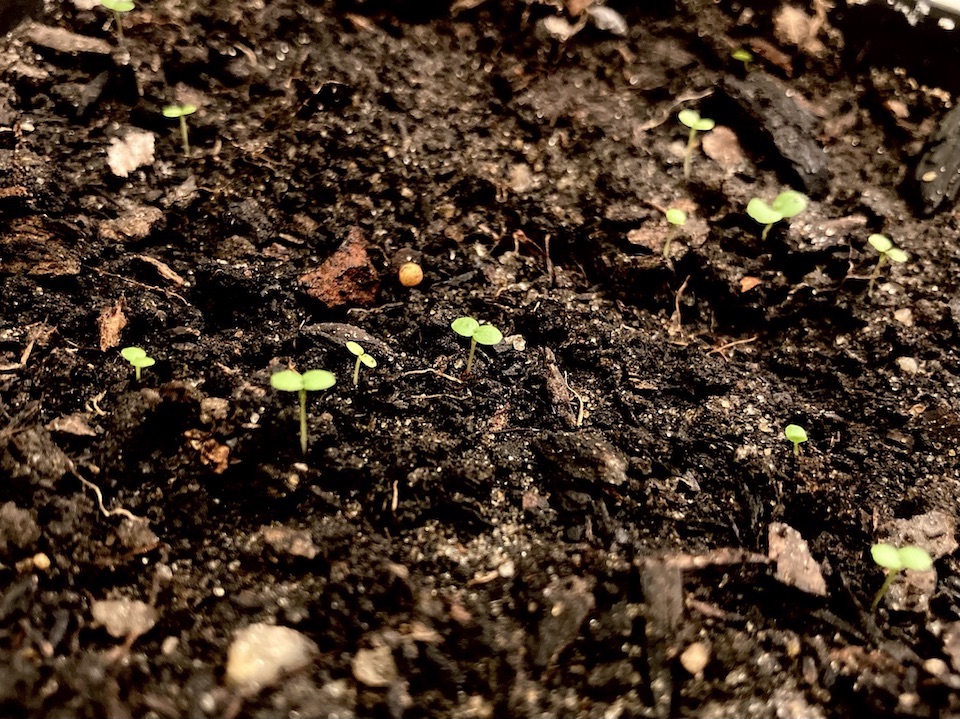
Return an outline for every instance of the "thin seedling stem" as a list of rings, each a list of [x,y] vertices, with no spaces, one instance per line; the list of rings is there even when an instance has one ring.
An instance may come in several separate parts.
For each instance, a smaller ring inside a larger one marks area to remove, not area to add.
[[[302,452],[305,456],[307,453],[308,440],[307,429],[307,410],[306,406],[307,398],[307,390],[304,389],[299,390],[300,412],[300,436]]]
[[[358,355],[356,360],[355,367],[353,375],[353,384],[355,387],[358,386],[360,368],[361,364],[361,359],[362,355]]]
[[[471,344],[466,367],[465,373],[470,374],[474,358],[475,349],[477,344],[477,341],[471,337]]]
[[[188,137],[188,129],[185,115],[180,115],[180,127],[184,153],[185,155],[189,155],[190,151],[190,147]]]
[[[875,596],[871,605],[871,612],[875,611],[883,597],[886,593],[893,582],[899,575],[901,570],[889,570],[885,580]]]
[[[684,178],[689,181],[691,172],[692,156],[695,144],[696,129],[691,128],[688,137],[687,147],[683,165],[684,171]]]

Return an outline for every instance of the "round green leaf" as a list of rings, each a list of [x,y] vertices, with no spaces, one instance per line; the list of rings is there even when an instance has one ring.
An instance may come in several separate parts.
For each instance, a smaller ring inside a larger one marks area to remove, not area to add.
[[[315,391],[324,390],[333,386],[336,382],[336,378],[334,374],[325,370],[312,370],[305,372],[302,376],[303,389],[310,391]]]
[[[377,366],[377,361],[370,355],[365,353],[365,354],[360,355],[360,359],[361,363],[370,368],[373,368]]]
[[[701,132],[705,132],[713,129],[716,124],[714,120],[709,118],[700,118],[697,123],[693,127],[693,129]]]
[[[141,368],[145,368],[153,366],[155,363],[155,359],[151,357],[144,356],[132,359],[130,362],[134,367]]]
[[[129,362],[133,363],[138,360],[147,356],[145,350],[139,347],[126,347],[121,350],[121,356]]]
[[[349,351],[356,356],[362,356],[365,352],[362,346],[355,342],[350,341],[346,342],[346,346]]]
[[[753,61],[754,57],[750,52],[742,48],[739,48],[732,53],[732,58],[741,62],[748,63]]]
[[[873,234],[868,237],[868,242],[873,248],[882,253],[887,253],[893,246],[892,241],[884,235],[880,234]]]
[[[669,208],[665,214],[667,221],[672,224],[680,226],[684,225],[687,219],[687,215],[684,211],[677,208]]]
[[[272,375],[270,381],[273,388],[283,391],[298,391],[305,388],[303,376],[298,372],[294,370],[283,370]]]
[[[196,105],[189,104],[184,105],[175,105],[167,106],[162,109],[162,114],[167,118],[179,118],[183,116],[193,114],[197,109]]]
[[[933,561],[929,553],[923,548],[916,546],[907,546],[899,549],[899,558],[902,568],[920,571],[926,571],[931,569],[933,565]]]
[[[808,200],[806,196],[801,193],[792,190],[788,190],[779,194],[771,204],[771,208],[775,211],[781,214],[783,218],[790,218],[802,212],[808,206]]]
[[[691,129],[696,129],[697,122],[700,122],[701,118],[698,112],[692,109],[683,109],[678,114],[678,118],[680,122]]]
[[[761,225],[769,225],[777,222],[783,219],[783,215],[769,206],[766,202],[758,198],[754,198],[749,201],[746,210],[748,215]]]
[[[896,547],[885,543],[879,543],[871,546],[871,554],[873,559],[876,564],[882,567],[898,571],[902,568],[901,560],[899,552]]]
[[[473,339],[478,343],[484,345],[495,345],[500,343],[503,339],[503,335],[494,325],[485,324],[480,326],[473,334]]]
[[[784,434],[788,440],[794,443],[801,443],[808,440],[807,434],[803,428],[795,424],[790,424],[785,427]]]
[[[458,334],[465,337],[472,338],[480,325],[478,321],[470,317],[461,317],[451,322],[451,328]]]
[[[121,13],[130,11],[135,7],[135,3],[129,0],[100,0],[101,5],[110,10]]]
[[[899,263],[905,263],[908,259],[908,254],[903,250],[897,247],[893,247],[885,253],[886,255],[891,261]]]

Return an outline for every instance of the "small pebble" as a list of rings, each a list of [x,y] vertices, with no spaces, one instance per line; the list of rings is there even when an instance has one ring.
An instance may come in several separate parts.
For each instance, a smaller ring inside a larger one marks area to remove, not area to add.
[[[916,375],[919,371],[919,365],[917,360],[912,357],[898,357],[896,362],[901,371],[907,374]]]
[[[400,268],[398,272],[399,281],[403,287],[413,287],[419,285],[423,279],[423,272],[421,267],[417,263],[411,262],[406,262]]]
[[[372,687],[386,687],[391,685],[397,677],[397,668],[390,648],[384,645],[371,649],[362,649],[358,650],[351,664],[352,671],[355,679],[362,684]]]
[[[273,683],[284,673],[298,669],[308,664],[318,651],[318,646],[304,635],[291,628],[264,624],[252,624],[238,631],[228,650],[226,677],[228,683],[255,690]]]
[[[126,599],[106,600],[95,601],[91,606],[91,614],[96,622],[104,626],[109,634],[116,638],[125,638],[131,635],[139,636],[150,630],[157,623],[158,615],[156,608],[142,601]]]
[[[684,669],[690,674],[694,676],[700,675],[709,663],[710,659],[710,650],[707,644],[703,642],[694,642],[686,648],[680,657],[680,662]]]

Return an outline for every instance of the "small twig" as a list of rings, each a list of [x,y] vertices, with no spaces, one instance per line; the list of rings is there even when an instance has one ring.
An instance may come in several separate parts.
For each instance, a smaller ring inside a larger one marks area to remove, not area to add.
[[[463,380],[458,378],[441,372],[433,368],[427,368],[419,370],[413,370],[402,373],[400,376],[405,376],[423,374],[431,373],[448,380],[461,384],[463,384]]]
[[[563,378],[564,378],[564,382],[567,388],[575,397],[579,403],[579,408],[576,421],[576,427],[582,427],[584,416],[584,406],[585,404],[583,398],[577,390],[569,384],[568,378],[566,373],[564,373]]]
[[[459,401],[465,401],[471,399],[472,395],[468,392],[467,394],[460,396],[444,393],[426,395],[428,394],[414,395],[408,398],[410,400],[427,400],[443,398],[447,398]]]
[[[190,305],[189,301],[182,296],[165,288],[144,283],[110,272],[98,268],[92,267],[90,268],[102,275],[108,276],[138,287],[149,290],[158,291],[170,297],[174,297],[182,302],[186,306]]]
[[[671,318],[671,322],[667,332],[671,335],[681,334],[682,330],[682,321],[680,305],[681,298],[690,280],[689,274],[685,279],[675,295],[675,310]]]
[[[706,354],[708,355],[715,353],[719,353],[725,360],[729,360],[726,354],[726,350],[733,347],[754,342],[758,339],[759,335],[755,335],[749,338],[732,341],[722,345],[714,347]]]

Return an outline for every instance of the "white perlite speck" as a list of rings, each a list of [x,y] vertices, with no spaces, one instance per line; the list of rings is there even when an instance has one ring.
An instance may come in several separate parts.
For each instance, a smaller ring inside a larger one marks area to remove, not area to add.
[[[282,673],[296,670],[309,664],[318,650],[317,645],[298,631],[286,627],[263,624],[253,624],[238,631],[228,650],[226,677],[228,683],[255,691],[276,681]]]

